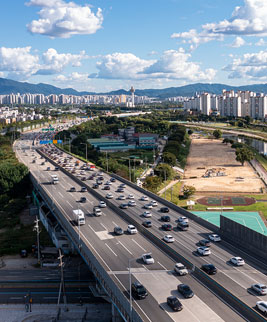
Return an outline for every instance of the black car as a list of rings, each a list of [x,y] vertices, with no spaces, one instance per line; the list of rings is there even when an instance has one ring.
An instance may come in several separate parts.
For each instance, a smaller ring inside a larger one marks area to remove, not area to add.
[[[117,235],[123,235],[124,232],[123,231],[121,227],[117,226],[115,227],[114,228],[114,233]]]
[[[87,188],[85,187],[81,187],[81,192],[87,192]]]
[[[165,231],[171,231],[173,228],[171,224],[164,224],[160,227]]]
[[[86,197],[81,197],[80,200],[81,203],[85,203],[86,201]]]
[[[160,208],[160,211],[163,213],[168,213],[169,212],[169,208],[167,207],[164,207]]]
[[[117,192],[124,192],[124,189],[119,187],[117,190]]]
[[[88,177],[88,180],[94,180],[94,175],[93,177],[92,175]]]
[[[113,178],[110,178],[111,183],[112,182],[116,182],[116,179],[112,177]]]
[[[123,183],[121,184],[120,185],[121,188],[126,188],[126,184]]]
[[[82,177],[81,180],[82,181],[86,181],[86,177]]]
[[[142,223],[144,227],[148,228],[152,227],[152,222],[148,220],[147,220]]]
[[[200,240],[199,243],[202,247],[203,246],[210,247],[211,245],[211,244],[210,240],[206,239],[202,239],[204,240]]]
[[[104,177],[103,176],[99,176],[98,179],[98,180],[103,181],[104,179]]]
[[[103,187],[103,190],[110,190],[110,186],[106,185]]]
[[[184,308],[183,307],[181,303],[178,299],[177,297],[173,296],[169,296],[167,299],[167,303],[173,310],[174,311],[180,311]]]
[[[75,192],[76,190],[76,188],[75,187],[71,187],[69,191],[71,192]]]
[[[99,185],[102,185],[103,183],[103,182],[98,180],[95,182]]]
[[[166,215],[165,216],[161,216],[161,220],[165,222],[170,222],[170,217]]]
[[[212,264],[205,264],[201,266],[201,269],[207,273],[207,274],[211,275],[215,275],[217,272],[217,271],[216,267]]]
[[[93,184],[92,188],[94,189],[98,189],[99,187],[99,185],[97,184]]]
[[[192,298],[194,295],[193,291],[191,289],[188,285],[184,284],[179,284],[177,287],[178,292],[179,292],[186,298]]]
[[[141,283],[137,282],[133,283],[132,284],[132,293],[135,298],[140,299],[144,299],[146,298],[148,294],[145,288]]]

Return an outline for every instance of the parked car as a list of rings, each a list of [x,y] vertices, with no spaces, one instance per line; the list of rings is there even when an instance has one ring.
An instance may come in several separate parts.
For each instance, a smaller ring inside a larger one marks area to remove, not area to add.
[[[242,258],[237,256],[238,257],[232,257],[230,260],[230,262],[236,266],[242,266],[246,263],[245,262]]]
[[[211,234],[208,236],[211,241],[217,242],[221,241],[221,239],[219,235],[215,234]]]
[[[127,232],[128,230],[128,233],[132,234],[136,234],[137,232],[137,231],[136,227],[132,225],[128,225]]]
[[[215,275],[217,272],[217,268],[212,264],[205,264],[201,266],[201,269],[207,273],[207,274],[211,275]]]
[[[132,293],[133,297],[137,298],[138,299],[142,299],[146,298],[148,294],[145,288],[141,283],[137,282],[133,283],[131,287],[132,289]]]
[[[165,235],[163,238],[164,241],[168,243],[173,243],[175,240],[173,236],[171,235]]]
[[[160,211],[163,213],[168,213],[169,212],[169,208],[167,207],[164,207],[160,208]]]
[[[114,233],[117,235],[123,235],[124,232],[121,227],[117,226],[115,227],[114,228]]]
[[[181,303],[178,299],[177,297],[173,296],[169,296],[167,299],[167,303],[173,310],[174,311],[180,311],[184,308],[183,307]]]
[[[209,247],[201,246],[202,247],[198,247],[197,250],[197,251],[200,255],[207,256],[211,254],[210,248]]]
[[[170,216],[164,215],[166,216],[161,216],[161,221],[166,222],[170,222]]]
[[[151,257],[151,253],[147,253],[142,255],[142,259],[145,264],[153,264],[154,262],[154,260],[152,256]]]
[[[147,220],[142,223],[144,227],[148,228],[152,227],[152,222],[148,220]]]
[[[251,287],[254,291],[260,295],[266,295],[267,293],[267,286],[263,284],[257,283],[258,284],[253,284]]]
[[[191,298],[195,295],[194,294],[191,288],[186,284],[179,284],[177,287],[177,291],[182,294],[185,298]]]

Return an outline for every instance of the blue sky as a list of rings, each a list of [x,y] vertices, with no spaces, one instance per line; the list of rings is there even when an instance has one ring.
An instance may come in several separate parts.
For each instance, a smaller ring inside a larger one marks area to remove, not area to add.
[[[72,1],[62,0],[12,0],[10,1],[1,1],[0,40],[0,77],[35,83],[48,83],[62,88],[71,87],[80,90],[102,92],[121,88],[129,89],[132,85],[136,88],[163,88],[201,82],[240,85],[256,83],[263,83],[267,81],[267,0],[133,0],[76,0]]]

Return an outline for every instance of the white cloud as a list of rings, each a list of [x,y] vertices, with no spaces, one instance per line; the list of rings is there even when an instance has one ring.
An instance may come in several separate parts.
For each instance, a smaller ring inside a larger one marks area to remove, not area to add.
[[[232,63],[226,66],[223,70],[230,71],[229,77],[230,79],[239,78],[254,79],[267,80],[267,51],[261,51],[257,53],[249,53],[245,54],[240,58],[235,58]]]
[[[130,53],[125,54],[121,53],[116,53],[104,56],[101,61],[97,63],[98,73],[89,75],[91,78],[136,80],[155,79],[163,79],[167,80],[172,79],[186,80],[190,81],[209,80],[213,79],[216,73],[215,69],[207,69],[202,71],[199,64],[194,62],[190,62],[191,55],[180,48],[178,51],[172,50],[165,51],[159,60],[143,60]]]
[[[62,74],[58,75],[54,78],[55,81],[62,82],[70,81],[73,82],[80,82],[89,81],[88,76],[90,75],[87,73],[82,73],[74,72],[67,76]]]
[[[225,35],[250,36],[267,36],[267,0],[244,0],[244,6],[236,7],[233,12],[231,18],[221,21],[217,23],[209,23],[202,25],[200,33],[193,29],[186,32],[175,33],[170,36],[173,38],[177,38],[182,39],[184,43],[192,44],[191,49],[196,48],[199,44],[208,42],[212,40],[223,40]]]
[[[0,72],[0,76],[2,79],[5,75],[4,72]]]
[[[237,36],[234,41],[230,46],[230,47],[237,48],[238,48],[246,44],[245,40],[241,37]]]
[[[32,6],[37,6],[42,8],[38,13],[40,18],[31,22],[26,26],[31,33],[45,35],[52,37],[68,38],[76,34],[94,34],[101,27],[103,20],[102,10],[99,7],[96,13],[92,12],[90,5],[79,6],[73,2],[66,2],[62,0],[31,0],[25,5]]]
[[[267,46],[267,42],[262,38],[256,43],[254,44],[257,46]]]

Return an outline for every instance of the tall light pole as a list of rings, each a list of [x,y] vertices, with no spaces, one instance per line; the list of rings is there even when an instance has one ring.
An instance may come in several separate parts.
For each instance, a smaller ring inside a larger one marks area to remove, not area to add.
[[[131,181],[131,168],[130,157],[129,160],[129,181]]]
[[[69,138],[69,153],[71,153],[71,138]]]
[[[129,287],[130,303],[130,321],[132,321],[132,290],[131,283],[132,285],[131,274],[131,262],[136,260],[139,258],[130,258],[132,259],[128,259],[128,263],[129,275]]]
[[[40,221],[36,215],[35,225],[33,230],[37,232],[37,243],[38,259],[38,264],[40,264],[40,248],[39,235],[41,231],[40,232],[39,225],[39,221]]]
[[[106,170],[108,173],[108,153],[106,150]]]
[[[81,145],[85,145],[86,149],[86,162],[88,158],[87,144],[88,143],[80,143]]]

